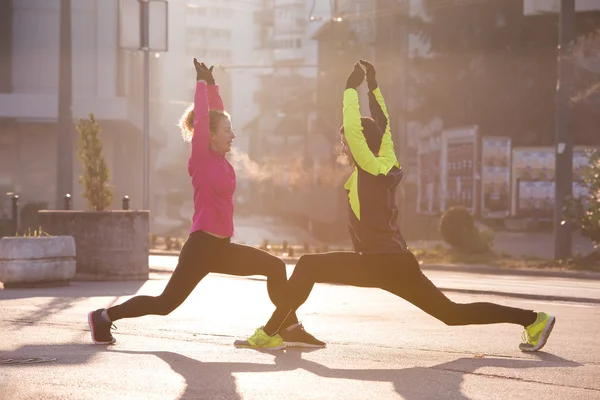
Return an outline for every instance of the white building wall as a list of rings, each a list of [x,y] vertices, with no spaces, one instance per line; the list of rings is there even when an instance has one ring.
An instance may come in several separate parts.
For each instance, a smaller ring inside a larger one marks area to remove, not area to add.
[[[58,111],[59,25],[59,0],[13,0],[13,26],[12,77],[13,93],[0,94],[0,117],[13,117],[31,119],[56,120]],[[93,111],[99,119],[127,119],[127,100],[117,95],[117,32],[118,0],[104,0],[100,2],[92,0],[80,0],[72,2],[72,63],[73,85],[73,113],[75,118],[84,116]],[[112,26],[116,29],[106,29]]]

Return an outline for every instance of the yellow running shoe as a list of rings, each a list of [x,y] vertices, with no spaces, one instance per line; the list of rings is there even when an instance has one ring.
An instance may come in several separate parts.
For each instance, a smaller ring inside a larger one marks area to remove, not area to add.
[[[268,350],[277,350],[285,348],[282,337],[278,334],[270,336],[264,332],[264,327],[259,327],[261,328],[256,329],[255,333],[246,340],[236,340],[233,345],[237,348],[267,349]]]
[[[544,347],[556,321],[555,317],[541,312],[540,311],[537,315],[536,321],[532,324],[526,327],[523,333],[523,342],[519,346],[520,350],[526,352],[534,352],[539,350]]]

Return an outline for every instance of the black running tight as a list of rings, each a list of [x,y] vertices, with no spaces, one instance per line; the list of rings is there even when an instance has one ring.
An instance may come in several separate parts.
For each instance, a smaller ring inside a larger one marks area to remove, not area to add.
[[[265,326],[265,331],[269,334],[273,334],[296,322],[295,312],[307,299],[315,283],[328,283],[370,288],[381,288],[408,301],[427,313],[448,325],[458,325],[510,323],[528,326],[536,320],[536,312],[484,302],[462,304],[451,301],[423,274],[417,261],[413,254],[407,251],[401,254],[375,254],[363,255],[351,252],[339,252],[305,255],[300,258],[288,283],[288,294],[286,306],[278,306],[271,318]]]
[[[200,230],[191,234],[185,243],[180,253],[178,264],[163,292],[158,296],[135,296],[122,304],[109,308],[107,312],[110,319],[114,321],[124,318],[132,318],[147,315],[167,315],[180,306],[202,279],[211,272],[240,276],[262,275],[267,277],[267,288],[269,296],[275,307],[284,304],[283,300],[287,293],[287,277],[285,263],[275,256],[256,248],[229,242],[229,239],[219,239]],[[298,323],[294,314],[288,320],[294,323]]]

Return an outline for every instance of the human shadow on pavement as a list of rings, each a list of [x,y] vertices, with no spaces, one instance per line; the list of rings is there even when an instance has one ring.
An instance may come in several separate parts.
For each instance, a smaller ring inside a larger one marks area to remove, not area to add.
[[[416,367],[400,369],[348,369],[330,368],[318,363],[300,358],[301,355],[293,351],[287,351],[276,354],[275,361],[276,365],[281,365],[283,369],[303,369],[318,376],[328,378],[392,383],[397,393],[407,400],[433,399],[438,398],[449,399],[470,399],[461,392],[461,386],[465,375],[472,374],[486,376],[486,373],[477,373],[478,369],[488,367],[514,369],[553,367],[578,367],[582,364],[545,353],[537,353],[538,360],[529,360],[510,358],[490,358],[462,357],[452,361],[427,367]],[[497,378],[499,375],[490,375]]]
[[[80,298],[135,295],[144,284],[149,281],[145,280],[136,280],[134,281],[73,281],[67,286],[38,287],[34,288],[18,288],[0,289],[0,301],[5,300],[22,299],[38,297],[39,298],[55,297],[66,298]]]
[[[136,294],[146,281],[87,282],[72,282],[70,286],[58,287],[36,288],[8,289],[0,290],[0,301],[6,300],[29,299],[40,299],[40,301],[33,300],[27,305],[33,305],[34,308],[29,307],[22,309],[27,311],[18,314],[18,319],[12,322],[11,329],[18,330],[23,326],[29,326],[38,323],[74,306],[78,301],[87,300],[91,297],[113,297],[132,296]],[[111,301],[100,300],[97,308],[111,306]],[[82,319],[87,318],[83,314]]]
[[[154,355],[167,363],[174,372],[183,377],[186,383],[186,389],[179,399],[222,399],[241,400],[233,374],[248,372],[273,372],[297,368],[292,366],[288,367],[282,365],[272,364],[225,362],[205,362],[177,353],[166,351],[143,351],[111,350],[111,352],[136,355]]]
[[[303,359],[302,353],[308,351],[301,349],[289,349],[284,351],[268,352],[274,355],[274,364],[214,362],[205,362],[180,354],[167,351],[142,351],[110,350],[119,353],[140,355],[149,354],[157,356],[169,365],[173,371],[183,377],[186,383],[185,391],[180,398],[209,399],[217,398],[230,399],[240,399],[233,373],[272,372],[302,369],[320,377],[327,378],[392,383],[397,393],[407,400],[442,398],[447,399],[469,399],[461,391],[462,378],[468,374],[477,374],[485,377],[485,373],[476,373],[477,369],[487,367],[514,369],[551,367],[575,367],[583,365],[555,356],[547,355],[538,357],[542,360],[528,360],[508,358],[477,358],[463,357],[453,361],[428,367],[417,367],[397,369],[346,369],[330,368],[318,363]],[[270,384],[265,379],[265,385]]]

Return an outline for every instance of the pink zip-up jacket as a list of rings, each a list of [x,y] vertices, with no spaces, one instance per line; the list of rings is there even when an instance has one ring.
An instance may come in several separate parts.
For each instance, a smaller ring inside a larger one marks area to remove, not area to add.
[[[223,155],[210,149],[209,109],[224,111],[224,109],[217,85],[207,85],[205,81],[197,81],[194,102],[194,128],[191,154],[188,164],[188,171],[191,177],[194,193],[194,212],[190,234],[200,230],[226,237],[233,237],[233,230],[234,194],[236,186],[236,178],[234,169]]]

